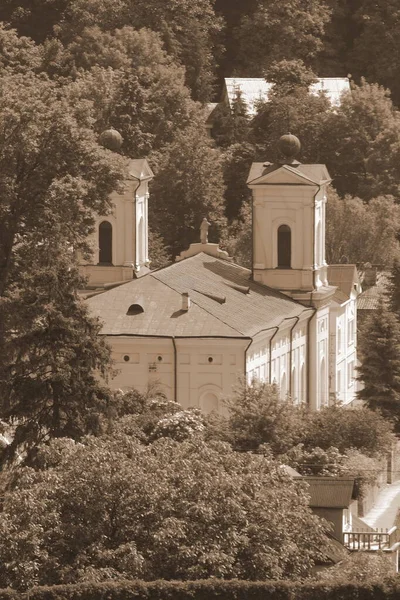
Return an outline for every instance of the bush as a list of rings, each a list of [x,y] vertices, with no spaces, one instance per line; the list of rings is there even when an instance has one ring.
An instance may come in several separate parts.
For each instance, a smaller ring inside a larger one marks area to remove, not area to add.
[[[32,588],[29,593],[29,600],[295,600],[343,600],[397,600],[400,593],[400,583],[394,579],[374,584],[362,583],[337,584],[329,582],[316,582],[309,584],[286,582],[250,582],[238,580],[223,581],[216,579],[209,579],[194,582],[160,581],[147,582],[137,581],[106,582],[98,584],[82,584]],[[0,600],[21,600],[27,596],[8,589],[0,591]]]
[[[307,449],[318,447],[326,450],[333,446],[343,453],[352,447],[369,456],[381,455],[389,452],[395,440],[392,425],[379,414],[365,407],[350,409],[339,406],[331,406],[309,414],[308,425],[302,441]]]

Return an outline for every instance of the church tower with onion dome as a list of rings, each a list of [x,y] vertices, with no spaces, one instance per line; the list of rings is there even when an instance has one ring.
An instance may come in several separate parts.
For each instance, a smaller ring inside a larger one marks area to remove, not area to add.
[[[88,279],[87,286],[90,290],[130,280],[148,272],[149,263],[148,248],[148,185],[154,175],[146,159],[126,159],[126,175],[122,190],[114,191],[110,197],[111,210],[109,214],[96,216],[94,233],[90,237],[89,242],[92,248],[92,258],[81,264],[81,271]],[[100,137],[100,143],[106,148],[112,151],[118,152],[122,146],[123,140],[121,134],[112,128],[103,132]]]

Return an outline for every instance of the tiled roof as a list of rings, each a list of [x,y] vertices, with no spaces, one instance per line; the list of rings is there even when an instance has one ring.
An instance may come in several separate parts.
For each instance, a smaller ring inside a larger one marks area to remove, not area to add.
[[[210,256],[203,252],[159,270],[88,299],[87,303],[93,313],[104,322],[102,333],[108,335],[128,335],[194,337],[216,337],[249,338],[261,331],[279,325],[286,319],[297,317],[309,309],[274,290],[250,281],[250,271],[237,265]],[[182,297],[183,292],[188,292],[191,300],[191,308],[187,311],[181,311]],[[126,314],[131,304],[139,304],[143,309],[142,313],[131,316]],[[250,293],[245,293],[247,287]]]
[[[310,476],[305,476],[301,479],[309,484],[307,491],[310,496],[309,506],[313,508],[348,508],[351,501],[354,483],[354,479],[328,477]]]
[[[337,286],[337,290],[335,294],[334,299],[340,303],[345,302],[350,299],[351,292],[355,290],[354,285],[358,289],[359,282],[356,265],[349,264],[328,265],[328,280],[330,285]]]
[[[236,96],[238,89],[243,99],[247,104],[249,115],[253,117],[256,113],[256,106],[258,101],[267,101],[269,92],[274,84],[268,82],[263,78],[225,78],[225,83],[229,102],[231,105]],[[310,92],[316,95],[321,91],[325,91],[332,105],[336,106],[340,105],[341,94],[346,91],[350,91],[350,84],[348,78],[319,78],[318,81],[310,86]]]
[[[387,290],[388,283],[388,279],[387,274],[382,272],[377,275],[377,284],[368,288],[359,295],[357,299],[357,310],[377,310],[381,296],[384,296]]]

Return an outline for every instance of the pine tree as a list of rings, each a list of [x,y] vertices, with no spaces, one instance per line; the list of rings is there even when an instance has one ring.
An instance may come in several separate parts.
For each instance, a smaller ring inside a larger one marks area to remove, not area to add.
[[[372,314],[367,321],[361,335],[359,337],[359,348],[361,355],[361,365],[358,369],[359,377],[363,384],[363,388],[358,392],[358,397],[366,402],[369,408],[381,411],[383,415],[394,423],[396,432],[400,432],[400,325],[395,316],[389,309],[382,298],[378,308]]]
[[[390,273],[389,280],[389,288],[388,286],[389,296],[390,308],[394,314],[395,313],[398,318],[400,318],[400,259],[395,259]]]

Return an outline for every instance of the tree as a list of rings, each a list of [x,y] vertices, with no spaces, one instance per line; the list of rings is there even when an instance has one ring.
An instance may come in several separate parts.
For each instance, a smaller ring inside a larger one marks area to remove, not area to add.
[[[19,37],[14,29],[8,29],[0,21],[0,73],[4,74],[11,73],[26,73],[31,70],[40,70],[42,59],[42,52],[40,47],[36,46],[34,42],[29,38],[25,37]]]
[[[74,0],[63,14],[59,35],[66,45],[81,35],[85,27],[98,27],[105,32],[112,32],[125,26],[130,26],[136,29],[146,28],[160,34],[165,45],[167,52],[185,66],[186,82],[195,100],[208,101],[212,93],[215,66],[213,56],[218,54],[220,25],[220,20],[215,14],[212,0],[200,0],[195,3],[183,0],[166,3],[159,0],[150,0],[146,3],[121,0]]]
[[[239,214],[238,219],[232,221],[224,231],[221,241],[221,246],[228,251],[228,254],[233,257],[235,262],[248,269],[252,269],[252,246],[253,242],[252,235],[252,208],[250,202],[242,206]]]
[[[203,217],[207,217],[212,224],[210,231],[210,241],[218,241],[223,226],[225,222],[223,200],[223,178],[220,152],[212,146],[201,121],[195,121],[191,126],[176,135],[176,139],[170,146],[165,148],[157,169],[157,175],[152,185],[153,221],[151,225],[153,229],[162,235],[166,243],[174,254],[188,247],[191,242],[199,241],[199,228]]]
[[[391,311],[399,318],[400,316],[400,260],[398,258],[394,260],[389,277],[388,291],[389,295],[389,306]]]
[[[308,415],[307,424],[303,432],[302,441],[306,449],[310,450],[316,447],[327,450],[331,447],[337,448],[342,454],[351,448],[359,451],[371,457],[384,455],[390,451],[395,440],[392,430],[392,426],[378,414],[366,407],[359,407],[351,409],[340,406],[329,406]]]
[[[308,576],[315,560],[323,555],[326,548],[325,526],[309,509],[307,495],[301,484],[295,482],[269,457],[235,453],[227,444],[205,443],[199,439],[177,442],[165,438],[145,447],[131,436],[115,431],[111,437],[86,438],[82,444],[75,444],[69,440],[60,440],[43,449],[41,458],[43,470],[24,470],[6,496],[0,519],[0,580],[2,587],[10,586],[25,589],[38,584],[116,579],[199,579],[211,577],[261,580],[286,578],[297,579]]]
[[[81,117],[80,106],[71,106],[63,98],[59,88],[44,78],[27,74],[4,76],[0,94],[1,129],[0,134],[0,295],[4,294],[18,255],[23,248],[30,245],[31,249],[53,235],[60,240],[65,239],[77,250],[87,251],[86,239],[93,223],[92,211],[103,214],[109,210],[108,197],[123,176],[123,163],[120,157],[98,146],[94,133],[87,127],[90,116],[86,114],[86,123]]]
[[[251,165],[256,156],[256,149],[252,144],[246,143],[236,143],[227,148],[223,154],[223,172],[225,188],[224,196],[225,200],[225,212],[229,221],[239,218],[242,208],[251,201],[251,193],[246,183]]]
[[[400,45],[398,41],[400,32],[399,19],[400,14],[398,4],[395,0],[382,0],[378,1],[364,0],[360,3],[359,8],[354,17],[360,31],[354,42],[354,46],[351,58],[356,73],[365,77],[370,81],[383,85],[391,90],[396,106],[400,101],[400,87],[398,82],[400,73],[398,67],[400,56]]]
[[[228,424],[231,431],[233,448],[242,451],[256,451],[262,444],[268,444],[275,456],[283,453],[300,441],[304,415],[303,409],[293,404],[290,399],[282,400],[277,386],[254,381],[251,385],[241,384],[233,396],[226,401],[229,415]]]
[[[329,144],[322,145],[321,161],[327,164],[330,173],[334,180],[335,186],[340,195],[348,194],[366,199],[372,198],[376,191],[371,195],[371,179],[368,175],[368,160],[375,141],[382,132],[390,128],[396,118],[394,114],[393,105],[390,99],[388,90],[376,84],[370,84],[363,80],[359,86],[353,85],[351,92],[343,94],[340,105],[335,111],[331,111],[325,122],[323,134],[324,138],[329,140]],[[391,193],[381,188],[379,194]]]
[[[17,424],[16,435],[10,451],[24,446],[28,454],[45,438],[68,434],[76,437],[92,429],[89,416],[103,405],[104,392],[97,379],[96,372],[107,372],[108,351],[98,336],[100,325],[92,320],[75,295],[82,282],[77,273],[73,252],[88,252],[87,238],[93,227],[95,212],[103,214],[109,210],[108,197],[123,178],[124,163],[119,156],[101,148],[88,125],[89,117],[80,104],[72,106],[63,98],[60,88],[43,77],[28,74],[4,75],[0,94],[0,344],[4,350],[0,356],[0,413],[4,419]]]
[[[272,61],[302,59],[309,65],[322,46],[322,38],[325,26],[329,19],[329,11],[325,2],[317,0],[308,0],[304,3],[297,0],[283,0],[278,4],[270,0],[258,0],[255,10],[249,14],[244,15],[234,34],[237,41],[236,70],[239,75],[259,77]]]
[[[269,94],[268,101],[259,104],[258,111],[252,122],[250,140],[257,145],[260,159],[274,162],[280,158],[277,142],[282,135],[289,132],[293,133],[301,140],[301,152],[298,159],[305,163],[321,162],[321,157],[325,152],[326,141],[324,135],[326,121],[331,110],[329,101],[325,94],[314,95],[309,92],[308,77],[303,78],[301,73],[291,68],[286,71],[287,79],[280,79],[280,84],[276,83]],[[300,82],[295,81],[299,75]]]
[[[53,67],[57,74],[70,77],[75,71],[74,81],[67,86],[67,92],[71,101],[92,101],[95,109],[95,128],[98,133],[111,126],[119,130],[124,139],[123,152],[129,156],[143,156],[173,141],[177,131],[185,128],[192,120],[194,113],[199,112],[195,103],[190,100],[189,91],[184,84],[184,70],[173,61],[164,50],[159,35],[149,30],[137,31],[127,26],[112,32],[102,32],[99,27],[88,28],[64,50],[58,58],[58,71]]]
[[[101,323],[89,316],[87,308],[77,296],[76,291],[83,283],[69,257],[68,248],[54,248],[54,243],[50,240],[38,249],[32,261],[27,256],[25,265],[17,271],[23,282],[23,286],[14,281],[0,302],[2,353],[0,364],[0,412],[2,420],[11,425],[14,432],[12,442],[2,454],[2,461],[14,458],[18,451],[26,463],[35,462],[38,445],[53,438],[67,436],[76,439],[89,432],[97,433],[100,425],[100,415],[106,413],[110,393],[106,386],[99,378],[105,379],[110,369],[110,350],[100,335]]]
[[[367,406],[373,410],[380,411],[384,417],[393,422],[396,432],[400,431],[400,326],[394,314],[390,312],[384,301],[380,300],[379,308],[373,311],[366,323],[359,340],[359,347],[361,354],[361,364],[359,368],[359,378],[364,386],[358,393],[358,397],[366,402]]]
[[[344,255],[350,263],[363,263],[367,262],[390,266],[399,255],[398,233],[400,229],[400,212],[399,207],[391,197],[383,197],[372,199],[368,204],[360,199],[347,196],[342,198],[331,188],[328,192],[328,197],[326,217],[326,253],[328,265],[340,263]]]
[[[43,0],[37,1],[33,0],[3,0],[0,7],[0,21],[8,22],[18,30],[19,35],[27,36],[40,43],[53,34],[53,27],[61,21],[64,12],[71,0]]]
[[[234,98],[232,104],[220,103],[215,110],[213,117],[212,135],[218,146],[223,147],[227,147],[233,144],[242,144],[247,141],[249,130],[249,123],[250,119],[247,110],[247,106],[239,89]]]

